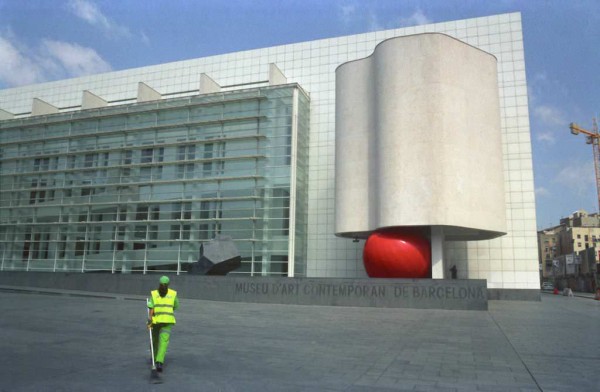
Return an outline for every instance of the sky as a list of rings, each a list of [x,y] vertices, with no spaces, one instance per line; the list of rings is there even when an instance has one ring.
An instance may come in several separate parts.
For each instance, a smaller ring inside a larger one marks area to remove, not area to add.
[[[557,225],[560,219],[580,209],[597,213],[598,206],[592,150],[582,135],[574,136],[569,131],[569,122],[575,122],[587,130],[592,130],[592,118],[600,116],[600,1],[594,0],[428,0],[159,0],[0,0],[0,89],[48,81],[239,51],[380,30],[521,11],[522,17],[528,89],[538,230]]]

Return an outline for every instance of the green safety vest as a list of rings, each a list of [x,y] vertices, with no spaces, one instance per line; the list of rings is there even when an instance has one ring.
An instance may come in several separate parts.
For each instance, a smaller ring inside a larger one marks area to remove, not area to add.
[[[165,297],[161,297],[158,290],[153,290],[151,293],[154,306],[154,314],[152,320],[153,324],[164,323],[171,324],[175,324],[176,322],[174,315],[174,308],[175,300],[177,293],[175,290],[168,289],[168,291]]]

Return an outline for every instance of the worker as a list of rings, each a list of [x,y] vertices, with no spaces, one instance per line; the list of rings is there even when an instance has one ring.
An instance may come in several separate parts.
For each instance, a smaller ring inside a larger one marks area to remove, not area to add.
[[[156,370],[161,373],[169,343],[172,327],[176,322],[174,315],[174,311],[178,309],[179,303],[176,291],[169,288],[170,279],[166,276],[162,276],[159,280],[159,285],[158,290],[151,291],[151,297],[148,301],[149,315],[148,326],[152,328],[152,336]]]

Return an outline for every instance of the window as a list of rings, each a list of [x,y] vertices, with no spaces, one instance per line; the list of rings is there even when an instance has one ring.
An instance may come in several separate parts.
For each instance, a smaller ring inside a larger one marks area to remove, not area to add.
[[[57,245],[58,258],[64,258],[66,254],[66,244],[67,236],[65,235],[61,235],[60,237],[60,241]]]
[[[140,181],[147,181],[151,180],[152,168],[150,167],[141,167],[140,169],[140,173],[139,177]]]
[[[33,179],[30,184],[31,189],[29,195],[29,204],[33,204],[45,202],[47,198],[46,190],[47,184],[47,180],[38,180]],[[54,196],[54,192],[52,189],[50,196],[50,191],[48,195],[48,200],[53,200]]]
[[[41,167],[42,171],[47,171],[49,170],[49,166],[50,158],[43,158],[41,161],[42,166]]]
[[[182,219],[181,218],[181,203],[173,203],[171,207],[172,212],[171,213],[171,219],[176,220]]]
[[[181,179],[186,178],[193,178],[194,176],[195,168],[195,164],[191,163],[189,164],[181,164],[177,166],[177,178]]]
[[[131,150],[127,150],[123,152],[123,165],[128,165],[132,164],[133,151]]]
[[[32,259],[48,259],[49,255],[49,247],[50,233],[35,233],[34,237],[33,246]]]
[[[46,199],[50,201],[54,200],[55,196],[55,189],[50,189],[47,192],[47,197]],[[53,179],[50,185],[53,188],[55,187],[55,182]],[[44,182],[44,187],[45,185],[45,180]]]
[[[192,203],[190,202],[185,202],[187,203],[182,203],[182,219],[188,219],[188,220],[192,218]]]
[[[22,260],[23,262],[27,262],[29,258],[30,254],[31,242],[31,233],[30,231],[24,234],[24,239],[22,255]]]
[[[34,161],[33,171],[45,171],[49,170],[50,158],[36,158]],[[56,159],[58,158],[53,158]]]
[[[68,180],[66,181],[65,182],[65,189],[63,189],[63,194],[65,198],[68,198],[72,196],[72,188],[73,182],[69,180]]]
[[[176,240],[180,239],[180,226],[178,225],[171,225],[170,230],[170,239],[172,240]]]
[[[208,159],[219,158],[223,156],[224,152],[224,143],[208,143],[204,145],[203,158]],[[218,161],[214,161],[204,162],[202,165],[202,173],[204,177],[222,174],[224,167],[224,162],[220,160]]]
[[[85,251],[85,246],[86,244],[83,237],[77,237],[75,247],[75,255],[76,257],[80,257],[84,255]]]
[[[153,157],[154,151],[152,148],[147,148],[149,149],[143,149],[141,153],[141,156],[140,163],[150,163],[153,161]]]
[[[138,206],[137,208],[135,221],[136,220],[140,221],[143,220],[147,220],[148,218],[148,206]]]
[[[195,155],[196,147],[193,143],[188,145],[182,145],[178,146],[176,159],[179,161],[186,160],[191,160],[195,159]]]
[[[172,208],[171,219],[175,220],[184,219],[191,219],[192,203],[190,202],[186,202],[184,203],[173,203]]]
[[[85,155],[84,167],[89,168],[93,167],[95,166],[96,156],[98,154],[91,154],[91,153]]]
[[[127,211],[126,207],[119,207],[117,214],[118,214],[118,221],[126,221],[127,219]]]
[[[180,161],[191,160],[195,160],[196,149],[196,145],[190,144],[192,145],[182,145],[178,146],[176,157],[176,160]],[[194,174],[195,164],[190,163],[188,164],[181,164],[177,166],[177,178],[192,178]]]
[[[273,195],[272,204],[274,209],[273,214],[273,218],[272,222],[271,227],[276,230],[276,234],[288,236],[289,234],[289,219],[290,199],[290,195],[288,189],[278,188],[274,188],[272,195]]]
[[[185,145],[181,145],[177,147],[177,149],[176,160],[179,161],[185,160],[186,154],[186,147]]]
[[[133,247],[134,250],[141,250],[146,248],[145,239],[146,241],[146,230],[147,230],[146,226],[144,226],[138,225],[140,226],[135,226],[134,236],[135,240]]]
[[[122,168],[121,171],[121,176],[123,177],[123,181],[126,182],[128,181],[127,177],[129,177],[131,173],[131,169],[129,168]]]
[[[130,165],[132,164],[133,152],[132,150],[127,150],[122,153],[122,164],[125,165]],[[131,174],[131,169],[129,168],[122,168],[121,171],[121,176],[124,177],[129,177]]]
[[[153,242],[149,242],[148,247],[151,248],[157,248],[157,244],[158,243],[154,242],[158,240],[158,227],[157,225],[153,225],[148,227],[148,240],[151,241],[155,241]]]
[[[125,248],[125,244],[123,241],[125,234],[126,229],[125,226],[119,226],[114,229],[114,238],[116,241],[114,244],[114,250],[117,251],[123,251]]]
[[[284,276],[288,274],[288,255],[272,255],[271,258],[271,262],[269,266],[270,273],[276,275],[282,275]]]
[[[152,168],[152,173],[153,179],[157,180],[158,179],[162,179],[163,167],[164,166],[157,166]]]
[[[29,204],[33,204],[37,202],[36,201],[37,191],[33,189],[30,191]],[[37,180],[32,180],[31,183],[31,188],[37,188]]]
[[[181,239],[185,240],[189,240],[190,238],[191,225],[187,224],[186,225],[182,225],[181,238]]]
[[[220,222],[208,221],[215,219],[220,219],[222,216],[222,209],[221,202],[213,201],[202,201],[200,205],[200,218],[203,222],[199,225],[198,234],[199,239],[213,239],[220,231]],[[215,195],[210,197],[217,196]]]
[[[159,220],[160,212],[160,206],[154,206],[150,208],[150,219],[153,220]],[[155,227],[157,226],[152,226]]]
[[[91,235],[91,241],[88,245],[87,252],[87,254],[96,254],[100,253],[101,243],[101,233],[102,229],[101,226],[95,226]]]

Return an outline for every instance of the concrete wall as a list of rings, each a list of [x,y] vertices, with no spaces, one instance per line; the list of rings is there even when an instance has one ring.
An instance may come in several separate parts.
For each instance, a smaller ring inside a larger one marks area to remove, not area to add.
[[[342,64],[336,69],[336,201],[335,228],[336,234],[349,237],[360,237],[378,228],[397,226],[443,226],[446,239],[474,240],[491,239],[507,232],[500,121],[500,109],[496,58],[490,54],[444,34],[430,33],[388,39],[377,46],[370,57]]]
[[[276,303],[280,304],[305,305],[437,309],[488,310],[486,280],[435,280],[403,279],[352,279],[218,277],[186,275],[171,276],[171,288],[177,290],[181,298],[234,302]],[[17,287],[42,288],[54,290],[78,290],[95,293],[107,293],[137,295],[149,295],[150,291],[158,287],[158,275],[102,274],[80,274],[25,272],[2,272],[0,276],[0,287]]]

